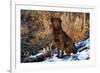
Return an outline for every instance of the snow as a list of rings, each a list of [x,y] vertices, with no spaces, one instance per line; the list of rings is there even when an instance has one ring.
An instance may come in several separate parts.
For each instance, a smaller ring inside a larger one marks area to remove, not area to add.
[[[90,39],[89,38],[85,40],[77,43],[75,45],[77,49],[77,53],[75,54],[71,54],[71,56],[64,56],[63,58],[59,58],[57,57],[57,53],[53,54],[53,56],[52,57],[48,57],[48,58],[42,61],[43,62],[56,62],[69,61],[73,61],[80,60],[78,61],[83,60],[88,60],[89,59],[90,49],[90,45],[89,47],[90,43]],[[36,58],[38,56],[44,55],[43,54],[42,50],[41,52],[40,52],[37,54],[33,56],[28,57],[30,58]]]
[[[85,40],[77,43],[75,45],[77,49],[77,51],[78,51],[86,47],[89,47],[90,43],[90,38],[89,38]]]
[[[36,58],[38,56],[42,55],[44,53],[41,52],[39,53],[38,54],[29,56],[29,58]]]
[[[79,60],[87,60],[89,57],[89,50],[85,50],[83,51],[77,54],[79,55],[77,56]]]
[[[58,55],[56,54],[55,54],[50,58],[48,58],[44,61],[47,62],[56,62],[54,61],[58,62],[63,60],[62,59],[58,59],[56,56]]]

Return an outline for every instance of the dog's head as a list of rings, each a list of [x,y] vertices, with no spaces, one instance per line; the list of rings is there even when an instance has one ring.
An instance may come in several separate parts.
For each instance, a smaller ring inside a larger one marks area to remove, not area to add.
[[[62,20],[60,18],[54,17],[52,18],[51,19],[51,24],[52,22],[51,26],[56,29],[62,28],[61,27]]]

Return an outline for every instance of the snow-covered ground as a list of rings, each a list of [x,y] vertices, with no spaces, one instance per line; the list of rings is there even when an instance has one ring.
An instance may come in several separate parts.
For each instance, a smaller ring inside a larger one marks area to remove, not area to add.
[[[89,38],[85,40],[77,43],[75,45],[77,49],[77,53],[75,54],[70,55],[72,56],[66,56],[62,58],[58,58],[56,53],[52,55],[54,56],[50,57],[49,57],[45,59],[43,59],[44,57],[43,56],[43,52],[41,51],[37,54],[36,55],[32,55],[27,58],[31,59],[29,58],[33,59],[37,59],[35,60],[36,63],[38,58],[38,60],[42,60],[38,62],[53,62],[66,61],[70,61],[83,60],[87,60],[91,57],[89,56],[90,52],[90,39]],[[32,60],[33,61],[34,63],[34,60]]]

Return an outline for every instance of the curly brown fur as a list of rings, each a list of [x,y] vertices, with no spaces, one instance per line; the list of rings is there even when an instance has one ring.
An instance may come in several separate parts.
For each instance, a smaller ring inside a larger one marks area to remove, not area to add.
[[[61,20],[60,18],[51,18],[51,24],[52,22],[51,27],[53,31],[52,33],[53,35],[53,41],[54,39],[53,47],[58,48],[58,57],[60,54],[60,52],[62,57],[64,54],[64,52],[66,52],[68,56],[69,55],[72,53],[76,53],[76,49],[74,43],[70,37],[64,32],[61,26],[62,21]],[[59,52],[59,50],[60,50],[60,51]]]

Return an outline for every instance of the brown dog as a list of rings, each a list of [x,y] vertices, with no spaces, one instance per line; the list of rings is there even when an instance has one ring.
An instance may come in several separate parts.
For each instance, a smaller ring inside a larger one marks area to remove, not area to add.
[[[74,43],[70,37],[64,32],[61,26],[62,20],[59,18],[53,17],[55,18],[51,18],[51,22],[52,24],[51,25],[53,37],[54,42],[52,46],[56,48],[58,48],[58,57],[62,56],[61,57],[64,55],[64,51],[67,55],[70,55],[72,53],[76,53],[76,49]],[[60,51],[59,52],[59,50],[60,50]],[[60,54],[61,54],[61,55],[60,56]]]

